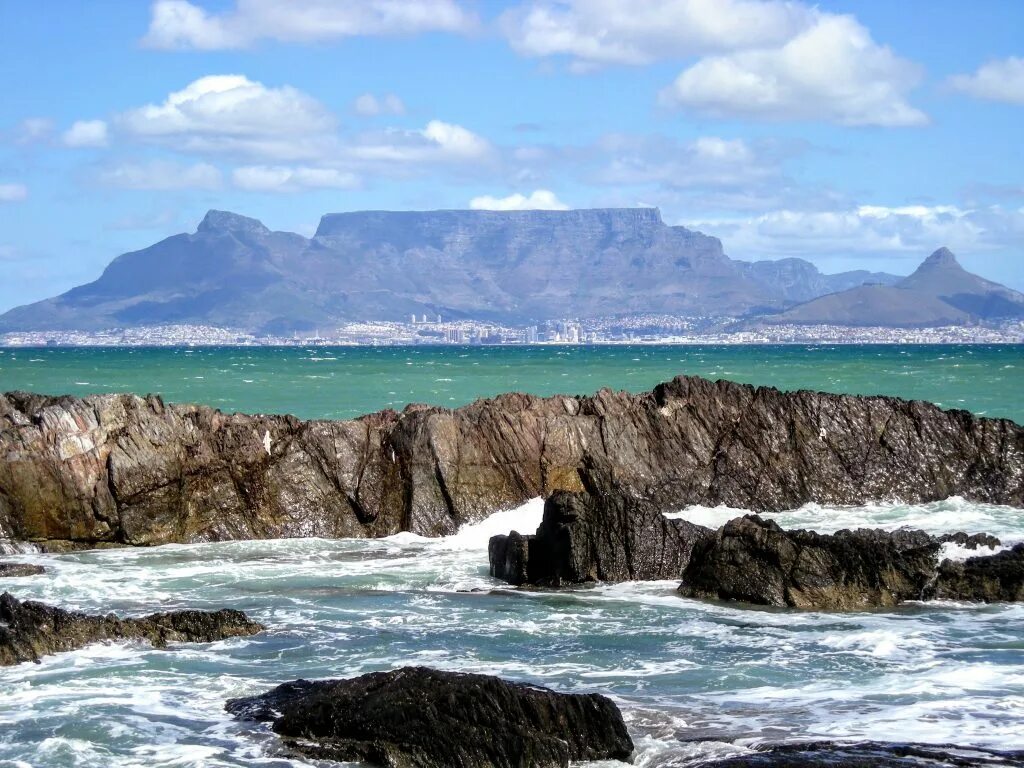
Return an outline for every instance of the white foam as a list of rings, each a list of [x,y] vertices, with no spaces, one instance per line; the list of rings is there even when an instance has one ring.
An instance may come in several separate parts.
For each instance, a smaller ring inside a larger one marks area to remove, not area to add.
[[[544,502],[543,498],[535,498],[518,507],[495,513],[480,522],[462,526],[456,534],[441,539],[445,548],[465,550],[486,550],[490,539],[494,535],[507,534],[514,530],[526,534],[534,534],[541,522],[543,516]]]

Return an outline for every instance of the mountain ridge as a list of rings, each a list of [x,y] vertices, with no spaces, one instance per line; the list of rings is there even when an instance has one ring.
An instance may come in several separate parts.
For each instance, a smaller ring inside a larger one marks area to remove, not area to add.
[[[203,324],[256,332],[279,333],[364,320],[406,320],[413,313],[524,325],[554,319],[656,314],[712,318],[763,315],[779,322],[789,311],[873,282],[888,288],[909,278],[860,270],[828,275],[803,259],[750,262],[729,258],[718,238],[684,227],[665,224],[658,208],[599,208],[562,211],[359,211],[324,214],[313,237],[270,229],[257,219],[227,211],[209,210],[192,233],[180,233],[113,259],[96,280],[46,300],[15,308],[0,316],[0,332],[32,330],[103,330],[111,328],[181,323]],[[971,294],[952,303],[956,322],[993,309]],[[1016,307],[1012,290],[975,278],[993,298],[995,310]]]

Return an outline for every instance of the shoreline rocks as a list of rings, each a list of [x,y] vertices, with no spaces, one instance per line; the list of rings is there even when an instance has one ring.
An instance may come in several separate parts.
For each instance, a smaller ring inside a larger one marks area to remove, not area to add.
[[[453,410],[424,406],[381,412],[348,421],[302,421],[290,416],[226,414],[208,407],[166,404],[156,396],[100,395],[81,398],[15,393],[0,395],[0,540],[33,542],[46,550],[284,537],[381,537],[404,531],[435,537],[538,496],[584,489],[583,476],[598,466],[621,491],[666,512],[686,504],[725,505],[757,511],[776,511],[808,503],[853,504],[894,497],[920,503],[960,495],[976,501],[1024,506],[1024,426],[894,398],[795,392],[680,376],[640,395],[603,390],[590,397],[503,395]]]
[[[540,687],[510,682],[491,676],[440,671],[422,667],[407,667],[389,672],[373,673],[347,680],[297,681],[283,684],[261,695],[227,701],[226,709],[238,719],[272,723],[273,730],[285,739],[286,748],[310,758],[347,762],[354,761],[407,768],[548,768],[563,768],[571,762],[608,759],[627,760],[634,748],[618,709],[608,698],[595,694],[562,694]]]
[[[78,649],[96,642],[114,640],[145,640],[157,648],[163,648],[173,642],[189,642],[206,643],[233,637],[249,636],[264,630],[262,625],[250,620],[241,611],[226,609],[211,611],[186,610],[151,614],[137,618],[120,618],[112,614],[100,616],[65,610],[35,601],[21,601],[5,591],[0,597],[0,666],[7,666],[27,661],[37,662],[45,655]]]
[[[0,578],[12,577],[22,577],[38,575],[45,573],[45,568],[39,565],[23,563],[18,563],[0,562]]]

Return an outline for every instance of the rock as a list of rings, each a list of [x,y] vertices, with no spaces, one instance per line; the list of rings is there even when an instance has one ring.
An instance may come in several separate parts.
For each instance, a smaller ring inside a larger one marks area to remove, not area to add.
[[[894,605],[902,601],[920,599],[936,571],[940,546],[937,540],[921,531],[842,530],[831,536],[803,530],[785,531],[776,523],[752,514],[728,522],[694,552],[678,591],[688,597],[734,600],[762,605],[833,610],[848,610]]]
[[[34,601],[20,601],[5,591],[0,597],[0,667],[27,661],[39,661],[43,655],[78,649],[94,642],[114,640],[146,640],[159,649],[172,642],[211,642],[232,637],[253,635],[263,630],[263,626],[250,620],[241,611],[225,609],[213,612],[189,610],[153,614],[139,618],[119,618],[112,614],[98,616],[65,610]]]
[[[22,577],[44,574],[46,569],[42,566],[24,563],[14,563],[0,562],[0,578],[7,577]]]
[[[932,768],[938,766],[980,768],[986,766],[1005,768],[1024,765],[1024,751],[1005,752],[975,747],[963,747],[952,745],[910,744],[870,742],[848,743],[815,742],[772,746],[760,749],[750,754],[716,760],[712,765],[716,768]]]
[[[590,489],[582,493],[557,491],[546,500],[542,522],[535,535],[494,536],[489,543],[490,575],[516,585],[527,583],[548,586],[596,581],[613,582],[632,580],[678,579],[688,565],[692,551],[698,543],[713,534],[711,530],[685,521],[666,518],[655,504],[595,485],[596,476],[584,472],[583,479]]]
[[[350,680],[298,681],[286,683],[262,695],[228,701],[226,709],[240,719],[273,722],[273,731],[286,738],[287,747],[310,758],[347,762],[356,761],[406,768],[515,768],[565,766],[576,760],[628,759],[634,747],[617,708],[608,698],[594,694],[561,694],[541,687],[509,682],[496,677],[440,671],[421,667],[408,667],[389,672],[367,674]]]
[[[983,533],[969,535],[963,532],[955,532],[957,533],[945,534],[938,537],[939,543],[953,543],[968,549],[978,549],[983,547],[994,549],[1001,546],[1001,541],[996,537],[989,534]]]
[[[582,491],[584,473],[603,473],[623,493],[667,512],[690,504],[725,505],[761,512],[798,507],[804,503],[855,504],[895,497],[916,503],[959,495],[975,501],[1024,506],[1024,428],[1012,422],[891,398],[792,392],[680,376],[644,395],[602,391],[591,397],[504,395],[453,410],[411,405],[401,413],[385,411],[349,421],[303,421],[287,416],[250,416],[126,395],[96,395],[84,399],[12,393],[0,396],[0,540],[32,542],[45,549],[307,536],[379,537],[405,530],[428,536],[451,534],[461,525],[558,490]]]
[[[941,599],[976,602],[997,602],[1024,601],[1024,543],[1020,543],[1009,550],[986,556],[973,557],[963,561],[945,560],[940,564],[937,576],[925,595],[930,599]]]

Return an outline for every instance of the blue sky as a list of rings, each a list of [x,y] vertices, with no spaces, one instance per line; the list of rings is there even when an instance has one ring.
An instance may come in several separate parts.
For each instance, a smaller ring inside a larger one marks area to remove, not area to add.
[[[6,81],[0,115],[0,310],[52,295],[94,278],[115,255],[193,228],[208,208],[221,208],[257,217],[273,228],[311,233],[322,213],[348,210],[513,207],[659,206],[666,220],[717,235],[735,259],[806,257],[827,271],[861,267],[907,273],[930,251],[947,244],[971,270],[1024,291],[1024,152],[1024,2],[780,2],[772,0],[518,0],[500,3],[451,0],[162,0],[153,3],[118,0],[30,2],[0,0],[0,73]]]

